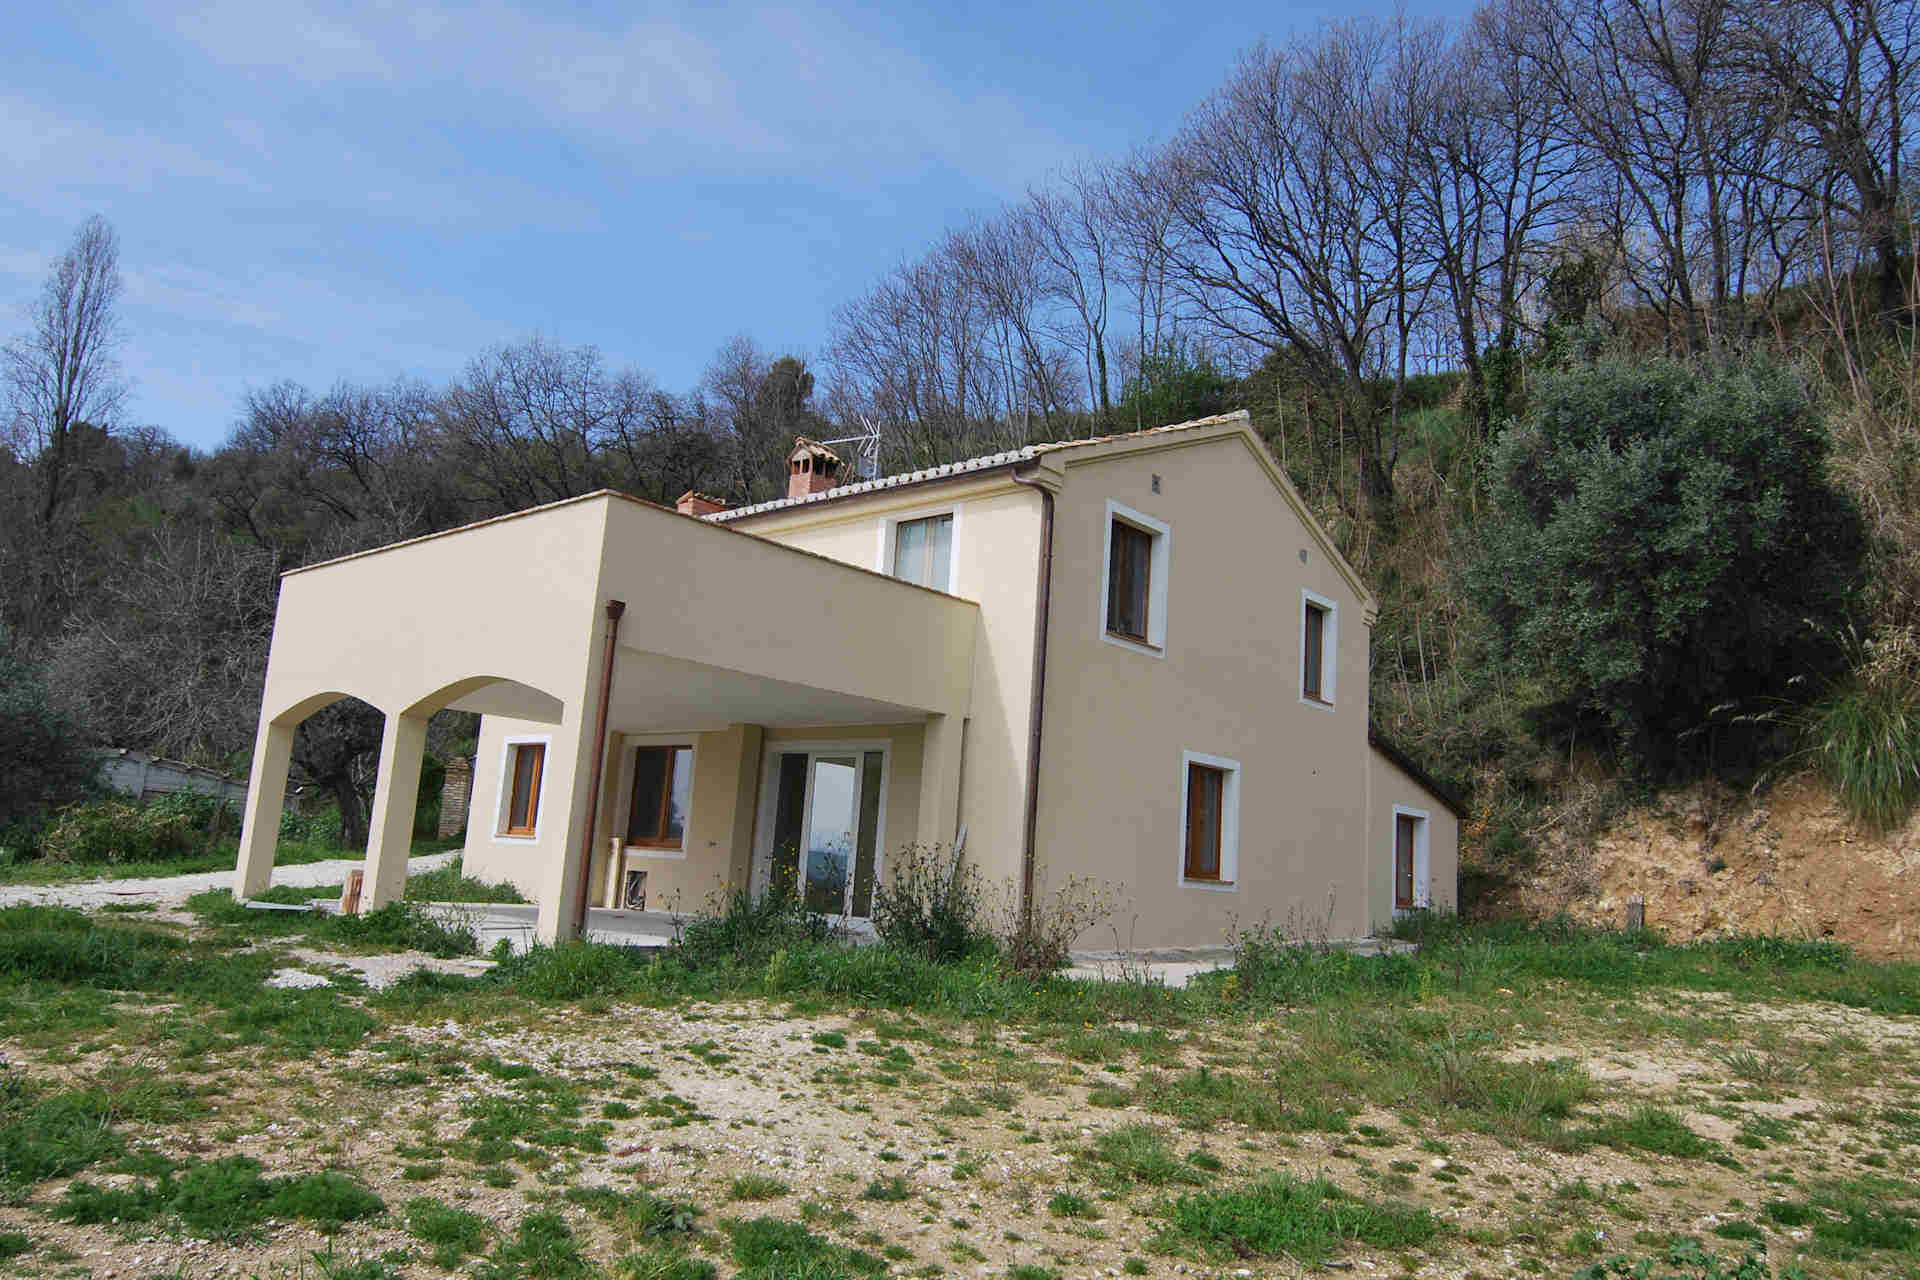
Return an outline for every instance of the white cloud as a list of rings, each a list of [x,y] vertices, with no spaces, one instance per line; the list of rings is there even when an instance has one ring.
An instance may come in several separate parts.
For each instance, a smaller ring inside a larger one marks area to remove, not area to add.
[[[291,89],[344,107],[381,113],[403,110],[448,127],[517,132],[535,126],[614,153],[639,174],[667,174],[690,167],[724,175],[748,170],[872,177],[904,162],[944,164],[996,183],[1008,178],[1005,147],[1065,155],[1068,144],[989,83],[958,84],[886,31],[828,11],[708,6],[678,13],[658,10],[611,24],[558,16],[499,0],[469,6],[348,9],[311,0],[216,0],[191,12],[151,15],[184,58],[209,60],[228,73],[245,73],[253,87]]]

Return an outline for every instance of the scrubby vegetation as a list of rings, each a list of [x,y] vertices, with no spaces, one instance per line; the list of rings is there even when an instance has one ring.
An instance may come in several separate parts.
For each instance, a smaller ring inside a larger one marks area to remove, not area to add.
[[[466,1267],[475,1275],[713,1280],[718,1274],[878,1276],[890,1267],[1149,1274],[1280,1261],[1629,1275],[1644,1263],[1731,1275],[1750,1254],[1780,1268],[1838,1264],[1894,1274],[1920,1256],[1920,1187],[1903,1174],[1920,1141],[1912,1042],[1902,1023],[1920,1011],[1920,969],[1864,963],[1839,945],[1762,937],[1670,946],[1656,934],[1422,918],[1403,923],[1405,950],[1363,957],[1269,929],[1242,933],[1235,965],[1183,988],[1031,978],[983,948],[944,965],[887,944],[852,949],[801,924],[769,954],[682,946],[657,956],[587,943],[537,950],[476,977],[423,971],[376,992],[348,973],[307,991],[266,986],[292,945],[353,953],[322,916],[225,910],[209,898],[196,929],[46,908],[0,909],[0,1035],[20,1052],[0,1073],[0,1233],[24,1259],[80,1244],[117,1251],[120,1232],[292,1260],[307,1229],[332,1233],[323,1257],[391,1280]]]

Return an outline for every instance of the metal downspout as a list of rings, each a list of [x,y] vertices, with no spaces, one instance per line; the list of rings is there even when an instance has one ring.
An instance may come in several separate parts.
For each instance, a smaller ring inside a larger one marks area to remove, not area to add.
[[[1035,888],[1038,799],[1049,625],[1052,553],[1055,501],[1050,489],[1015,470],[1010,474],[1014,482],[1037,491],[1042,501],[1042,522],[1037,571],[1037,597],[1028,748],[1021,875],[1021,921],[1023,932],[1031,927]]]
[[[588,809],[583,828],[581,862],[572,932],[575,939],[584,936],[599,802],[603,778],[605,745],[620,622],[626,607],[622,600],[609,599],[606,606],[606,630],[601,683],[597,710]]]

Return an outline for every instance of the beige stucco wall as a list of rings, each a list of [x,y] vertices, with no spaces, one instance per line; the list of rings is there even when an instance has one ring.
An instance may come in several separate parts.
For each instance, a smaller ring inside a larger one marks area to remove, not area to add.
[[[1427,907],[1450,914],[1458,909],[1458,818],[1445,804],[1378,750],[1367,750],[1369,853],[1374,869],[1370,902],[1372,921],[1383,925],[1393,917],[1394,819],[1397,805],[1426,819],[1427,851]]]
[[[1327,922],[1335,936],[1363,935],[1371,923],[1366,855],[1368,599],[1284,498],[1252,449],[1231,437],[1070,461],[1057,509],[1038,846],[1043,888],[1077,874],[1113,885],[1122,898],[1114,935],[1081,938],[1080,946],[1201,945],[1222,942],[1235,924]],[[1106,641],[1101,589],[1109,499],[1168,526],[1165,650],[1158,656]],[[1181,883],[1185,751],[1236,760],[1240,768],[1238,863],[1231,889]],[[1332,711],[1305,705],[1300,696],[1303,587],[1337,605],[1337,680]]]
[[[382,792],[405,800],[375,808],[379,856],[369,855],[382,896],[395,894],[404,881],[404,843],[411,820],[412,777],[386,785],[393,760],[416,769],[427,715],[449,704],[485,714],[475,797],[474,873],[512,881],[541,903],[541,935],[552,938],[570,921],[579,876],[565,866],[591,835],[596,860],[612,833],[619,783],[609,776],[597,813],[588,814],[607,599],[629,604],[620,632],[612,730],[683,727],[714,735],[755,717],[736,713],[696,725],[687,717],[722,705],[778,717],[831,713],[846,723],[874,713],[930,716],[956,725],[967,713],[978,610],[974,604],[615,495],[602,493],[301,570],[284,579],[255,750],[255,779],[284,777],[293,725],[341,693],[361,697],[388,714],[389,749],[382,752]],[[495,836],[503,742],[515,733],[546,739],[540,823],[527,841],[507,842]],[[250,895],[267,886],[281,790],[271,785],[251,792],[235,891]],[[930,812],[950,813],[958,787],[957,767],[939,775]]]
[[[883,874],[891,875],[891,855],[915,839],[920,810],[922,724],[767,728],[741,724],[716,733],[637,732],[612,735],[607,774],[608,795],[601,827],[606,836],[626,829],[635,747],[689,744],[694,748],[694,772],[685,845],[681,853],[625,848],[627,866],[648,871],[648,909],[702,912],[721,892],[746,884],[767,754],[788,744],[850,741],[886,743],[888,770],[881,849]],[[479,739],[471,820],[464,848],[465,873],[492,882],[512,883],[530,898],[538,892],[546,809],[534,841],[504,836],[500,795],[508,745],[517,738],[541,735],[546,725],[486,716]],[[591,902],[604,906],[610,841],[604,838],[596,845]]]
[[[1027,735],[1032,670],[1041,506],[1038,494],[1001,476],[863,499],[838,506],[805,507],[744,519],[738,526],[765,538],[869,568],[885,570],[890,549],[889,529],[898,521],[949,512],[955,515],[952,593],[980,605],[971,668],[971,698],[965,729],[959,820],[967,829],[967,855],[996,885],[1018,874],[1023,832]],[[888,847],[893,850],[910,837],[913,827],[889,820]]]

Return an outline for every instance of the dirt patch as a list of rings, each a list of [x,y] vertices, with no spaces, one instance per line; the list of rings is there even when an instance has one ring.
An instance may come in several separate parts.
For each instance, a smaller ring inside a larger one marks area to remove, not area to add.
[[[1519,886],[1517,906],[1537,917],[1564,911],[1583,923],[1618,926],[1624,923],[1629,896],[1644,897],[1647,923],[1676,940],[1744,933],[1834,939],[1873,959],[1920,959],[1920,814],[1899,830],[1875,837],[1854,827],[1824,784],[1804,776],[1787,780],[1756,799],[1711,786],[1667,793],[1654,803],[1622,814],[1590,842],[1549,850],[1538,873]]]

